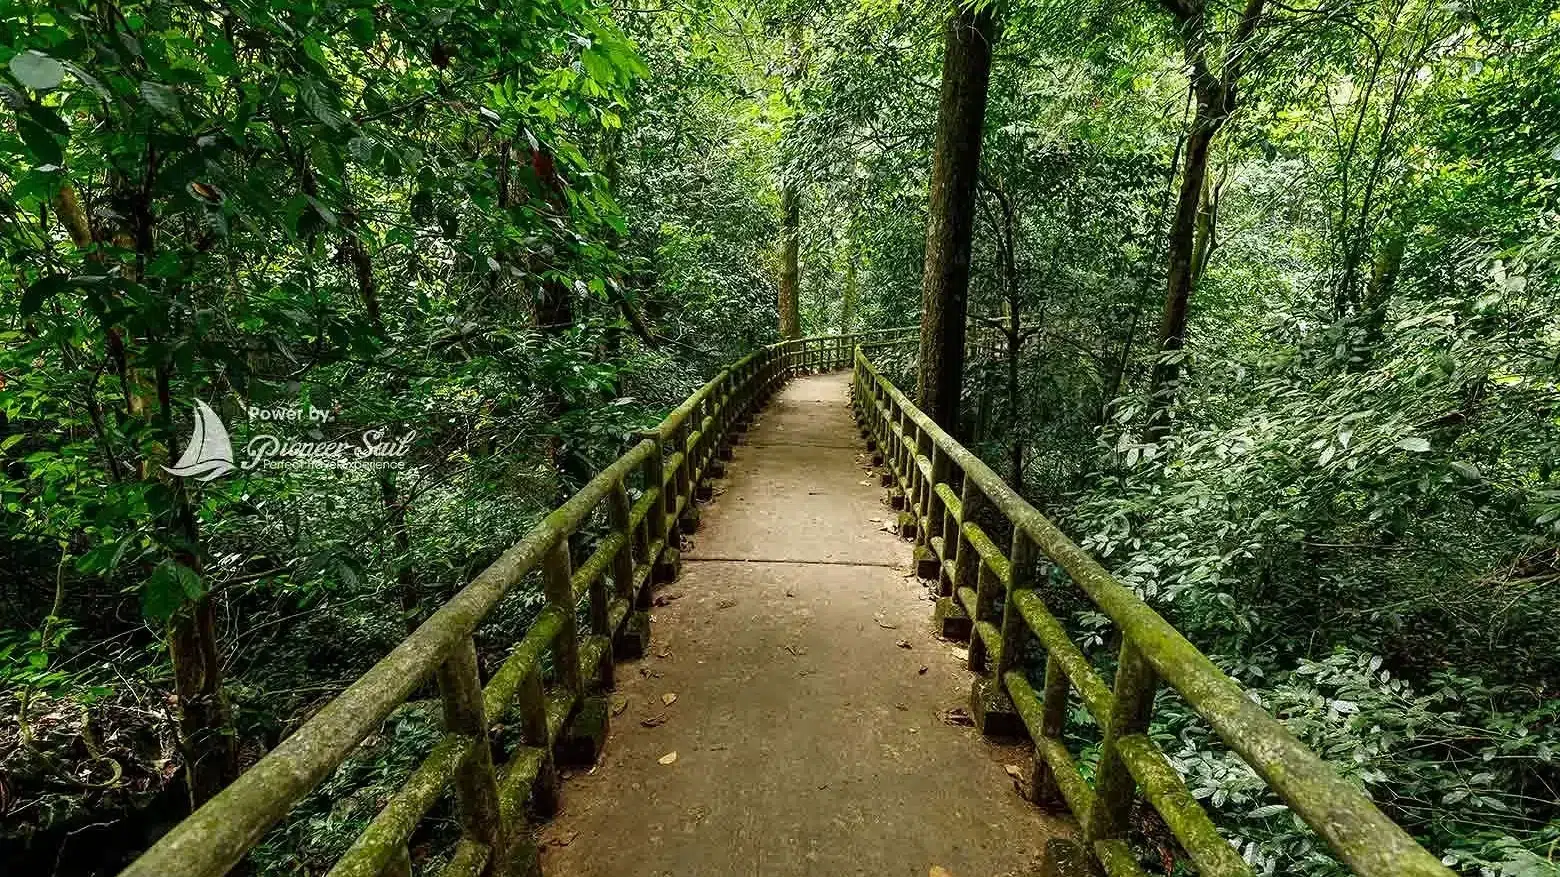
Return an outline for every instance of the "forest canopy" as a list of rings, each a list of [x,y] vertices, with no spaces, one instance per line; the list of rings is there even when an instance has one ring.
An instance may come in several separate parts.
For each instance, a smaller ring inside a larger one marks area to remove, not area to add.
[[[1560,154],[1560,13],[1543,0],[758,0],[588,0],[16,2],[0,13],[0,530],[0,855],[24,873],[110,874],[274,746],[723,364],[780,338],[922,324],[920,363],[894,380],[1453,870],[1494,877],[1560,874]],[[1342,875],[1315,836],[1178,700],[1164,695],[1151,732],[1227,838],[1261,874]],[[411,705],[250,855],[256,874],[324,873],[435,737],[437,714]],[[202,405],[243,453],[258,436],[278,437],[271,460],[174,477]],[[478,656],[490,669],[543,604],[533,587],[512,595],[479,631]],[[1110,620],[1081,601],[1062,618],[1081,649],[1108,662],[1117,642]],[[299,465],[311,447],[342,441],[380,445],[391,466]],[[1081,708],[1067,732],[1089,738]]]

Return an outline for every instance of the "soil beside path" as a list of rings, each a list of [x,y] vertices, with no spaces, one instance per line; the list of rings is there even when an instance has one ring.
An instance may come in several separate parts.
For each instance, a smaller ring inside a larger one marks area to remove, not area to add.
[[[1003,765],[1027,762],[1026,748],[992,746],[969,727],[947,724],[943,714],[966,706],[972,678],[961,662],[962,649],[934,638],[925,588],[910,573],[910,547],[885,530],[893,516],[869,470],[848,406],[849,374],[793,379],[751,428],[684,556],[683,577],[658,591],[650,655],[618,667],[611,735],[597,767],[563,785],[560,814],[543,832],[544,868],[549,877],[788,875],[925,877],[935,865],[958,877],[1034,875],[1044,843],[1063,829],[1016,795]]]

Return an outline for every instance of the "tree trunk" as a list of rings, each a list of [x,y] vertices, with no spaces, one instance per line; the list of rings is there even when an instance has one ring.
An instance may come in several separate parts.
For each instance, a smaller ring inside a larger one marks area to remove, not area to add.
[[[1385,339],[1385,322],[1388,308],[1405,253],[1406,245],[1405,226],[1399,225],[1393,229],[1377,255],[1363,304],[1363,334],[1361,347],[1356,353],[1357,358],[1350,363],[1350,371],[1365,372],[1374,361]]]
[[[781,273],[779,295],[779,327],[782,339],[800,338],[799,299],[799,207],[800,197],[795,183],[787,181],[782,188],[781,263]]]
[[[166,635],[173,672],[179,724],[179,742],[184,768],[191,812],[213,797],[238,775],[237,742],[231,723],[231,713],[222,691],[222,665],[217,635],[215,598],[209,589],[170,618]],[[171,528],[176,546],[175,561],[203,576],[203,566],[199,552],[200,539],[197,520],[184,480],[174,479],[172,486],[174,504]],[[169,368],[159,368],[156,375],[160,425],[165,446],[172,449],[174,429],[171,404],[171,374]]]
[[[1186,146],[1183,173],[1175,215],[1170,230],[1167,287],[1158,336],[1158,350],[1151,380],[1145,441],[1160,442],[1170,433],[1170,409],[1175,402],[1180,375],[1180,354],[1184,346],[1189,303],[1195,282],[1194,253],[1200,209],[1211,143],[1223,120],[1206,95],[1199,94],[1197,111]]]
[[[844,287],[841,310],[840,331],[847,334],[853,332],[856,324],[859,295],[856,255],[854,251],[854,241],[850,241],[852,249],[847,255],[847,261],[844,282]]]
[[[1170,435],[1170,412],[1177,395],[1190,299],[1196,285],[1199,267],[1195,258],[1201,209],[1212,140],[1237,107],[1237,87],[1246,63],[1249,44],[1263,20],[1266,0],[1247,0],[1238,24],[1225,49],[1223,69],[1216,75],[1208,65],[1205,0],[1162,1],[1177,18],[1197,103],[1191,131],[1187,138],[1181,186],[1169,240],[1167,289],[1159,334],[1159,345],[1151,380],[1145,441],[1158,443]],[[1204,245],[1212,245],[1216,215],[1211,211],[1205,215]]]
[[[389,466],[380,470],[378,478],[382,504],[386,514],[395,555],[391,565],[404,625],[409,634],[422,622],[421,591],[411,557],[411,544],[407,518],[407,507],[411,500],[409,495],[403,496],[397,483],[395,470]]]
[[[963,379],[970,256],[977,182],[993,45],[997,31],[991,4],[975,10],[961,2],[950,17],[947,32],[935,153],[930,185],[917,394],[919,406],[937,423],[950,433],[959,433],[959,405]]]

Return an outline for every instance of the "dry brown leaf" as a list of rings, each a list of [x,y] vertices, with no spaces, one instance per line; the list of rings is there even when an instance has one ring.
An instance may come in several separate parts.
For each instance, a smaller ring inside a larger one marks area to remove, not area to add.
[[[659,758],[658,761],[661,765],[670,765],[677,761],[678,756],[676,751],[671,751]]]
[[[928,877],[953,877],[952,873],[946,869],[938,865],[932,865],[929,871]]]
[[[546,841],[546,844],[557,847],[565,847],[570,845],[578,836],[580,832],[571,830],[553,836]]]
[[[653,728],[665,723],[668,718],[666,714],[662,713],[641,720],[640,724],[645,727],[649,728]]]
[[[925,675],[928,671],[930,667],[922,665],[918,671],[918,675]]]
[[[627,697],[619,695],[613,697],[611,701],[611,715],[615,717],[623,713],[626,709],[629,702]]]
[[[664,705],[671,706],[677,699],[678,695],[675,693],[667,693],[662,695],[661,699]]]
[[[974,726],[974,721],[967,711],[962,708],[954,708],[945,711],[943,715],[943,720],[946,724],[962,726]]]
[[[911,649],[912,647],[911,643],[905,639],[901,639],[897,641],[896,645],[901,648],[906,649]]]

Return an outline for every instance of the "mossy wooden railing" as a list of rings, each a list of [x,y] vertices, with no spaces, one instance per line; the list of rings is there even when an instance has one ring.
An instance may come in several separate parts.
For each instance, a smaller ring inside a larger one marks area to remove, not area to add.
[[[907,329],[791,340],[766,347],[724,369],[548,516],[348,688],[218,795],[178,825],[122,873],[122,877],[210,877],[226,873],[429,679],[437,680],[446,733],[330,872],[331,877],[397,877],[411,874],[407,842],[430,809],[453,787],[461,831],[444,875],[523,875],[540,873],[526,812],[548,814],[556,803],[556,753],[593,693],[611,686],[614,659],[646,645],[650,586],[675,575],[677,531],[691,526],[701,484],[713,473],[749,417],[791,374],[848,368],[854,351],[896,342]],[[547,604],[484,687],[480,681],[474,634],[502,598],[534,571],[540,571]],[[610,531],[577,566],[570,540],[604,503]],[[504,752],[490,730],[497,724],[519,729],[519,742]],[[544,654],[551,656],[552,682],[544,675]],[[605,706],[593,720],[604,725]]]
[[[1129,813],[1139,796],[1157,811],[1202,875],[1252,875],[1252,868],[1217,831],[1209,816],[1147,732],[1159,685],[1173,689],[1264,779],[1275,795],[1324,839],[1340,862],[1365,877],[1451,877],[1452,873],[1290,733],[1166,621],[1062,533],[976,457],[935,424],[858,352],[854,359],[853,397],[861,427],[905,511],[901,533],[915,532],[918,572],[939,582],[939,618],[970,631],[969,668],[978,675],[971,705],[982,730],[995,731],[1007,717],[1036,744],[1032,784],[1037,803],[1068,808],[1080,824],[1084,851],[1112,877],[1144,874],[1127,842]],[[1113,622],[1122,639],[1112,687],[1106,684],[1041,597],[1048,582],[1070,582]],[[1061,736],[1072,691],[1103,731],[1093,785],[1086,783]],[[1021,662],[1029,644],[1037,640],[1046,653],[1042,693],[1038,695]],[[1010,539],[1005,552],[991,536]]]

